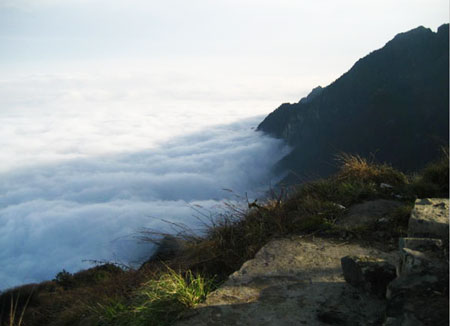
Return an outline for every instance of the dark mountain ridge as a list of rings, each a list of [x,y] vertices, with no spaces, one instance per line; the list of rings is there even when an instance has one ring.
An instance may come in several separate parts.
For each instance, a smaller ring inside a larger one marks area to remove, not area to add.
[[[335,157],[340,151],[368,157],[373,156],[376,161],[390,163],[395,167],[408,172],[414,171],[424,167],[426,163],[438,157],[442,146],[448,146],[449,122],[449,24],[440,26],[436,33],[422,26],[396,36],[382,48],[373,52],[356,62],[353,67],[334,82],[325,88],[316,88],[305,98],[294,104],[283,104],[264,119],[257,129],[276,137],[285,139],[293,148],[292,152],[279,162],[277,169],[290,171],[302,180],[328,175],[336,170]]]

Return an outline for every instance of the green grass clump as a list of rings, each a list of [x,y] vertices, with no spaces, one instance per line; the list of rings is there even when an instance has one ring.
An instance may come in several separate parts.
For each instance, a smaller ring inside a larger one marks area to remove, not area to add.
[[[206,296],[214,287],[214,282],[210,279],[206,279],[199,275],[195,275],[190,271],[183,273],[178,273],[168,267],[168,270],[155,279],[151,279],[140,286],[134,293],[128,304],[123,302],[119,299],[111,300],[106,304],[98,304],[98,308],[94,310],[98,317],[100,325],[159,326],[167,325],[179,319],[186,310],[194,307],[205,300]]]
[[[191,271],[187,271],[183,276],[170,269],[157,280],[151,280],[143,285],[138,293],[138,299],[143,302],[134,308],[134,312],[143,314],[147,320],[153,320],[157,322],[153,325],[162,325],[158,321],[176,320],[187,308],[191,308],[205,300],[206,296],[213,288],[213,280],[208,280],[198,275],[194,275]]]

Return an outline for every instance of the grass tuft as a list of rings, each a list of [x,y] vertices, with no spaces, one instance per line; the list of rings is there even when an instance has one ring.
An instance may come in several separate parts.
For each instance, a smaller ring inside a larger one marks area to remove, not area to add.
[[[144,283],[135,291],[127,303],[119,298],[112,299],[104,304],[98,304],[93,310],[98,317],[99,323],[101,325],[158,326],[167,325],[179,319],[187,309],[192,308],[204,301],[208,293],[215,288],[213,279],[208,280],[199,275],[195,275],[190,271],[183,273],[179,273],[167,267],[167,271],[163,273],[159,276]]]
[[[336,177],[341,180],[350,181],[358,181],[366,183],[370,182],[378,184],[386,183],[392,186],[397,186],[407,184],[407,177],[401,172],[386,164],[376,164],[358,155],[354,155],[343,153],[338,155],[337,159],[340,164],[340,169]]]
[[[213,287],[211,280],[206,280],[199,275],[195,276],[191,271],[187,271],[184,275],[180,274],[169,268],[167,273],[162,274],[158,279],[149,281],[142,286],[138,293],[138,300],[143,302],[134,308],[134,312],[148,314],[152,316],[160,316],[177,318],[181,312],[188,308],[194,307],[205,299],[207,295]]]

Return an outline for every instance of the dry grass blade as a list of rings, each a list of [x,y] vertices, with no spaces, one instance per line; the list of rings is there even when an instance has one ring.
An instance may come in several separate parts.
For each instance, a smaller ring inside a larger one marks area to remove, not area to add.
[[[14,303],[14,298],[12,294],[11,297],[10,311],[9,318],[9,326],[21,326],[22,324],[25,312],[26,311],[33,293],[33,289],[32,292],[29,294],[20,314],[18,321],[16,321],[17,310],[19,305],[19,303],[20,293],[18,293]]]
[[[383,183],[387,183],[393,186],[399,185],[403,185],[407,183],[407,177],[401,172],[395,169],[391,166],[387,164],[377,164],[372,160],[370,161],[358,155],[354,155],[346,153],[339,153],[336,158],[340,165],[340,169],[336,176],[336,179],[341,181],[345,180],[365,182],[373,182],[377,184]]]

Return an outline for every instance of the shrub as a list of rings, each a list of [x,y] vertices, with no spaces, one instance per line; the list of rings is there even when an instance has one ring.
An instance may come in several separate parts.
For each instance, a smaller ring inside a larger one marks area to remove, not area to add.
[[[427,165],[420,174],[414,177],[411,187],[415,195],[421,198],[428,197],[449,197],[449,152],[447,148],[443,148],[440,159]]]
[[[63,269],[63,270],[56,275],[54,280],[52,280],[58,284],[58,285],[62,287],[66,290],[74,286],[74,278],[72,274]]]

